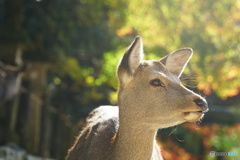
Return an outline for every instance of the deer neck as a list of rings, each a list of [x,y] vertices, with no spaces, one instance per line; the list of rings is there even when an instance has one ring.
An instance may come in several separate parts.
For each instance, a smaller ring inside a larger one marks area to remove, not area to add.
[[[121,119],[121,115],[119,118],[119,127],[117,135],[115,141],[115,148],[113,153],[115,158],[115,159],[122,160],[151,160],[153,152],[153,148],[155,141],[156,134],[156,130],[150,130],[142,125],[134,123],[134,124],[126,120]]]

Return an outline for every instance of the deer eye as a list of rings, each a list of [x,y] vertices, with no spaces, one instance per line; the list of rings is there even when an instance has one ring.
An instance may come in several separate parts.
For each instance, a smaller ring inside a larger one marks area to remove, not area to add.
[[[150,81],[150,84],[153,86],[158,86],[165,87],[164,83],[159,79],[154,79]]]

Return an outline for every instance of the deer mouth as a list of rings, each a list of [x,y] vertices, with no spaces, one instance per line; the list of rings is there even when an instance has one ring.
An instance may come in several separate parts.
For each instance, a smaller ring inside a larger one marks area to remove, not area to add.
[[[202,111],[191,111],[189,112],[184,112],[184,115],[187,116],[188,116],[188,115],[193,113],[194,114],[204,114],[204,112]]]
[[[184,112],[184,119],[189,122],[194,122],[199,120],[204,116],[204,112],[202,111],[192,111],[190,112]]]

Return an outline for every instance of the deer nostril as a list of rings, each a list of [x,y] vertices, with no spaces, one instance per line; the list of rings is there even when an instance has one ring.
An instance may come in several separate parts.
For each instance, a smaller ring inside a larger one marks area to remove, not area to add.
[[[193,101],[196,103],[194,104],[196,104],[204,110],[202,111],[207,111],[208,109],[208,105],[206,100],[204,99],[197,99]]]
[[[194,101],[195,103],[196,104],[201,107],[202,105],[203,107],[204,103],[202,99],[198,99]]]

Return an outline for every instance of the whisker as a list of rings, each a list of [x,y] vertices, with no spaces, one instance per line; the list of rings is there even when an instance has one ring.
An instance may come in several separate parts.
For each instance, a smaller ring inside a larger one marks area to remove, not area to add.
[[[174,136],[175,136],[176,139],[180,142],[184,142],[184,140],[180,140],[176,135],[176,132],[175,131],[177,130],[178,126],[176,126],[176,127],[169,135],[169,136],[173,133],[175,132]]]
[[[169,136],[177,130],[178,126],[176,126],[176,128],[167,136]]]
[[[180,140],[176,135],[175,133],[175,138],[180,142],[184,142],[184,140]]]

